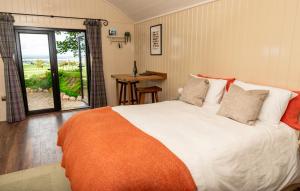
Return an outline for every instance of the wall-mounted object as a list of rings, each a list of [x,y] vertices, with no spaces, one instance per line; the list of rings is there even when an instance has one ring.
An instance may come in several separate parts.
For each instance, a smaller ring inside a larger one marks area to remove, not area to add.
[[[108,38],[109,38],[111,43],[117,43],[118,47],[119,48],[123,48],[123,43],[127,44],[126,43],[126,41],[124,36],[108,36]]]
[[[126,43],[131,42],[131,36],[130,32],[125,32],[124,35]]]
[[[131,34],[129,32],[125,32],[124,36],[119,36],[109,35],[108,38],[109,38],[111,43],[116,43],[118,44],[118,48],[123,48],[123,43],[128,44],[126,43],[131,42]]]
[[[108,36],[108,38],[109,38],[111,42],[121,42],[125,43],[126,41],[124,36]]]
[[[116,36],[117,34],[117,30],[114,28],[110,28],[109,31],[109,36]]]
[[[160,25],[151,26],[150,29],[150,54],[153,55],[162,55],[162,24],[158,24]]]

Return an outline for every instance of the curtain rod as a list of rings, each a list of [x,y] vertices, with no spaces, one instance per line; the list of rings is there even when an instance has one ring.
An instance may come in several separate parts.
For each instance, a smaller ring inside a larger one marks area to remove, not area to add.
[[[58,18],[73,19],[85,20],[88,19],[94,19],[92,18],[73,17],[63,16],[50,15],[34,14],[21,13],[11,12],[0,12],[0,13],[11,14],[16,15],[31,16],[49,17],[52,18]],[[95,19],[93,20],[97,20],[102,22],[104,26],[108,26],[108,20],[104,19]]]

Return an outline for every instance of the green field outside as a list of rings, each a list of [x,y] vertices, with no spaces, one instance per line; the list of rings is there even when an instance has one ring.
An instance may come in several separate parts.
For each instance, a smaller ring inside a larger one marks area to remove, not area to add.
[[[81,83],[79,67],[79,63],[72,61],[61,61],[58,65],[58,70],[60,87],[60,91],[65,94],[69,96],[76,97],[81,96],[81,89],[87,87],[87,76],[86,67],[82,68],[83,81],[84,87],[81,87]],[[52,86],[52,78],[50,70],[50,64],[45,61],[37,60],[29,63],[25,62],[23,65],[24,74],[26,87],[35,90],[35,89],[50,90],[51,92]]]

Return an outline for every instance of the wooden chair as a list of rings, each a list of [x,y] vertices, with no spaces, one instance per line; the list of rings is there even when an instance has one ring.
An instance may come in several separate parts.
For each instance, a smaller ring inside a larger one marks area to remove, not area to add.
[[[144,104],[145,102],[145,96],[146,94],[150,94],[151,92],[152,102],[153,103],[159,102],[158,96],[158,92],[162,91],[162,88],[161,88],[157,86],[153,86],[151,87],[147,87],[137,88],[137,92],[139,96],[139,104]]]
[[[139,81],[130,82],[130,83],[123,81],[119,81],[117,82],[121,85],[120,87],[119,104],[120,105],[133,104],[138,103],[137,89],[136,85],[138,82]],[[128,84],[132,87],[130,88],[131,92],[129,92],[131,95],[131,100],[127,100],[127,86]]]

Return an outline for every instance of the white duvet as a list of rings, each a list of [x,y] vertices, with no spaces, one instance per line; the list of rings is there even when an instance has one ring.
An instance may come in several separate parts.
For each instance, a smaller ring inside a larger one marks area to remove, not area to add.
[[[299,181],[300,171],[300,161],[299,157],[297,136],[294,130],[283,123],[276,127],[265,125],[259,122],[254,126],[248,126],[217,115],[218,106],[203,106],[202,108],[184,103],[179,101],[168,101],[155,104],[128,106],[120,106],[112,108],[119,113],[137,127],[158,140],[166,146],[178,157],[183,161],[190,171],[199,191],[229,190],[248,191],[261,190],[280,190],[291,183]]]

